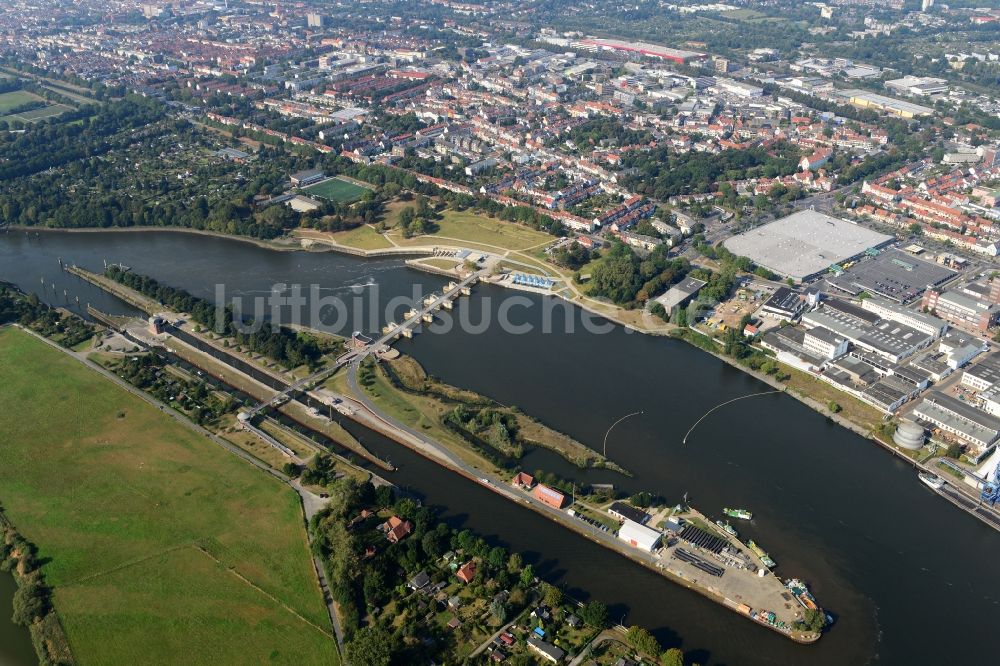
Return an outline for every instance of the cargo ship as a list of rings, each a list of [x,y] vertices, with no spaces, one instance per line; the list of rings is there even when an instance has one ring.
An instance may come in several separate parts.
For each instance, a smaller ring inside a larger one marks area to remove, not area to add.
[[[751,520],[753,514],[749,511],[745,509],[732,509],[727,507],[723,509],[724,514],[730,517],[745,520]]]
[[[753,553],[759,557],[761,561],[766,567],[771,568],[775,567],[776,564],[762,548],[752,540],[750,540],[747,545]]]
[[[935,490],[939,490],[944,484],[944,480],[940,477],[934,474],[926,472],[921,472],[917,475],[921,482]]]
[[[818,610],[818,607],[813,596],[809,591],[807,585],[799,579],[793,578],[786,582],[786,587],[803,607],[809,610]]]
[[[738,534],[736,530],[727,522],[729,521],[724,522],[720,520],[715,520],[716,524],[724,531],[735,538],[738,538]]]

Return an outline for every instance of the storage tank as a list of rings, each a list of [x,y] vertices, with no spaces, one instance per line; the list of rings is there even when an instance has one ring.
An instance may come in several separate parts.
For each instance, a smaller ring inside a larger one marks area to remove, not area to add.
[[[925,439],[924,428],[912,421],[903,421],[897,428],[893,436],[893,441],[899,446],[908,450],[917,450],[923,446]]]

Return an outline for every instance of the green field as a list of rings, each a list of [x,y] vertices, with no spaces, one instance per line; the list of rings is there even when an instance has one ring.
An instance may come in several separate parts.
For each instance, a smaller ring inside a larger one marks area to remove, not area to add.
[[[347,231],[331,233],[330,237],[340,244],[366,250],[387,248],[393,245],[373,228],[367,225],[364,225]]]
[[[395,240],[404,245],[426,245],[429,239],[437,237],[462,241],[473,246],[479,245],[491,249],[523,250],[555,241],[554,236],[511,222],[506,222],[468,211],[460,211],[444,210],[441,219],[435,221],[439,229],[430,235],[415,237],[411,239],[402,239],[397,230],[393,232]]]
[[[56,104],[12,115],[8,118],[20,119],[26,122],[32,122],[57,117],[73,108],[62,104]]]
[[[325,181],[303,188],[303,191],[310,195],[333,201],[344,203],[354,201],[361,198],[365,193],[367,189],[351,182],[337,178],[332,178]]]
[[[44,99],[37,95],[23,90],[17,90],[10,92],[0,93],[0,115],[6,114],[12,109],[30,102],[38,101]]]
[[[291,489],[202,437],[63,353],[15,328],[0,329],[0,503],[21,533],[37,545],[47,582],[54,588],[54,603],[79,664],[233,663],[337,664],[338,658],[310,558],[298,497]]]

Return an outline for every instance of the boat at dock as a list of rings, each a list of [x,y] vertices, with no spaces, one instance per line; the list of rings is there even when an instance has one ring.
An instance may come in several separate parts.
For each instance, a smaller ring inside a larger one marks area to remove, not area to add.
[[[935,474],[924,472],[920,472],[918,475],[919,480],[934,490],[939,490],[944,484],[944,480]]]
[[[766,567],[771,568],[775,567],[776,565],[775,561],[757,544],[752,540],[750,540],[747,545],[753,553],[759,557],[761,561]]]
[[[738,538],[738,534],[736,530],[730,525],[728,521],[715,520],[715,523],[724,531],[728,534],[735,538]]]
[[[723,509],[723,513],[728,516],[734,518],[745,520],[751,520],[753,516],[751,512],[745,509],[733,509],[728,507]]]
[[[809,591],[808,586],[802,581],[796,578],[792,578],[786,582],[786,587],[801,605],[808,610],[817,610],[818,606],[813,596]]]

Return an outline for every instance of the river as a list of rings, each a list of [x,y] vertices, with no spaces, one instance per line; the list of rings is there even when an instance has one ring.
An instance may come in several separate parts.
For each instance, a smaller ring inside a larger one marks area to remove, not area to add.
[[[27,628],[15,624],[11,621],[13,596],[17,588],[13,575],[8,572],[0,572],[0,666],[36,666],[38,662]]]
[[[514,405],[595,448],[600,448],[610,425],[624,415],[644,411],[618,424],[607,437],[608,456],[635,474],[630,479],[606,470],[578,471],[548,451],[530,451],[523,462],[528,470],[542,468],[589,481],[611,482],[630,493],[645,490],[678,502],[686,491],[694,507],[716,517],[723,506],[743,506],[755,512],[754,522],[735,526],[768,549],[783,575],[807,579],[819,600],[837,619],[819,644],[801,647],[716,605],[547,520],[445,470],[373,433],[354,428],[366,445],[400,466],[391,478],[442,509],[449,523],[468,527],[528,556],[545,576],[582,598],[597,597],[611,604],[616,617],[651,628],[666,646],[679,646],[701,664],[880,664],[955,663],[979,661],[992,645],[982,630],[1000,607],[1000,569],[995,565],[998,534],[919,485],[914,470],[868,441],[840,427],[786,395],[764,395],[741,400],[711,413],[682,445],[686,431],[711,408],[733,398],[769,390],[763,383],[684,343],[632,333],[617,326],[602,334],[584,331],[579,309],[555,307],[553,334],[538,331],[546,297],[529,296],[530,306],[510,309],[511,323],[533,324],[534,331],[516,336],[493,325],[476,335],[457,328],[445,334],[422,334],[398,344],[437,377]],[[12,281],[54,303],[75,307],[75,295],[110,313],[125,311],[121,303],[58,269],[57,258],[99,271],[103,260],[124,262],[133,269],[205,297],[214,297],[217,283],[226,283],[226,294],[267,295],[276,283],[320,284],[320,296],[369,293],[381,307],[394,296],[411,294],[414,282],[425,290],[440,288],[445,280],[406,268],[399,260],[369,261],[327,253],[275,252],[242,242],[165,232],[30,235],[0,233],[0,280]],[[509,291],[483,284],[455,310],[473,322],[498,318]],[[341,321],[341,331],[378,328],[360,312]]]

